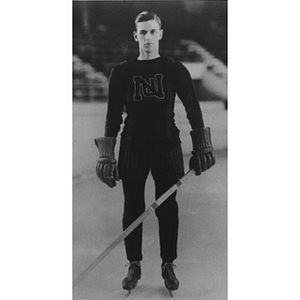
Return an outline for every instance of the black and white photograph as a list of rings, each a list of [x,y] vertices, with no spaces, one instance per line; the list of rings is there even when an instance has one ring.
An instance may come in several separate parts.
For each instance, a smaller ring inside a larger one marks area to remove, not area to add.
[[[73,1],[73,296],[74,300],[99,299],[186,299],[227,300],[227,114],[228,108],[227,85],[227,1]]]
[[[299,278],[300,261],[299,174],[300,164],[299,119],[300,17],[296,1],[231,1],[162,0],[64,1],[17,0],[3,2],[1,6],[1,115],[0,120],[1,142],[1,292],[0,299],[63,300],[174,299],[187,300],[265,300],[300,299]]]

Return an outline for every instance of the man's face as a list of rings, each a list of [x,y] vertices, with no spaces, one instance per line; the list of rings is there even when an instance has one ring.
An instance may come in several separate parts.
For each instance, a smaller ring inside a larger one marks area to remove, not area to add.
[[[161,29],[160,28],[158,23],[154,20],[148,20],[150,21],[141,22],[137,23],[137,29],[134,33],[134,38],[139,44],[139,48],[141,53],[152,54],[157,54],[159,50],[159,40],[161,40],[163,34],[163,30]]]

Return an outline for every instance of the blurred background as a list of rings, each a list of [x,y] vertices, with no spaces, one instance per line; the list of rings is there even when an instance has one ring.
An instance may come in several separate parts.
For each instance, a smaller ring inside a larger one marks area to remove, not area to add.
[[[73,2],[73,100],[78,101],[97,101],[106,100],[109,74],[115,65],[126,59],[138,57],[138,46],[133,38],[132,33],[135,29],[134,21],[137,14],[145,10],[152,10],[161,17],[164,36],[160,44],[161,54],[173,57],[184,63],[191,73],[200,101],[215,100],[222,101],[227,109],[227,1],[183,1],[133,1],[129,2],[119,1],[77,1]]]

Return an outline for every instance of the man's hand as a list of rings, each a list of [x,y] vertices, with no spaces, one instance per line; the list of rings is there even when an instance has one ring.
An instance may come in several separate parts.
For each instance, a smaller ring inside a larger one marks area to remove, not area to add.
[[[215,163],[215,158],[213,152],[213,148],[211,140],[210,131],[210,127],[203,127],[205,128],[200,128],[192,130],[191,134],[193,146],[192,156],[189,162],[190,169],[195,169],[195,175],[199,176],[203,172],[207,170],[212,167]]]
[[[117,161],[116,160],[112,158],[107,158],[109,159],[99,159],[97,164],[96,167],[96,173],[98,178],[107,185],[112,188],[112,187],[116,186],[116,181],[120,180],[119,179],[119,176],[118,169],[116,165]]]
[[[215,163],[215,158],[212,152],[209,154],[200,155],[192,154],[194,155],[190,158],[189,165],[190,169],[194,169],[195,171],[195,175],[199,176],[201,173],[207,170],[212,167]]]
[[[102,182],[106,184],[110,187],[114,187],[119,179],[119,174],[117,166],[117,161],[114,156],[114,150],[116,142],[115,138],[108,137],[99,138],[95,139],[95,143],[99,151],[99,159],[97,160],[96,171],[97,176]]]

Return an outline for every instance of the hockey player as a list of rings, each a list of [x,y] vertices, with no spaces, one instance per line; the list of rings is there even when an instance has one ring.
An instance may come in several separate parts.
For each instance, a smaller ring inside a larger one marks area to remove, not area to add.
[[[139,47],[139,56],[135,59],[122,62],[113,69],[110,78],[109,95],[104,137],[94,139],[99,151],[99,159],[96,168],[97,177],[110,187],[114,187],[117,181],[121,178],[124,196],[123,231],[145,211],[145,202],[144,195],[147,176],[151,171],[155,184],[155,195],[157,199],[184,175],[184,166],[179,133],[174,120],[174,106],[176,94],[180,98],[185,108],[191,127],[191,136],[193,148],[192,156],[189,162],[191,168],[195,169],[195,174],[199,175],[215,164],[210,134],[210,128],[205,127],[200,107],[190,75],[186,68],[180,63],[171,58],[159,56],[159,42],[163,36],[163,31],[160,18],[154,12],[144,11],[137,16],[135,22],[136,29],[132,34]],[[162,260],[161,269],[166,288],[170,291],[178,289],[179,282],[175,275],[173,262],[177,257],[177,247],[179,216],[175,191],[162,205],[155,210],[159,223],[160,255]],[[125,246],[129,267],[128,274],[123,281],[123,288],[130,291],[136,287],[138,281],[141,277],[142,245],[142,223],[125,240]],[[114,152],[117,136],[123,121],[122,115],[125,106],[126,116],[121,138],[118,162]]]

